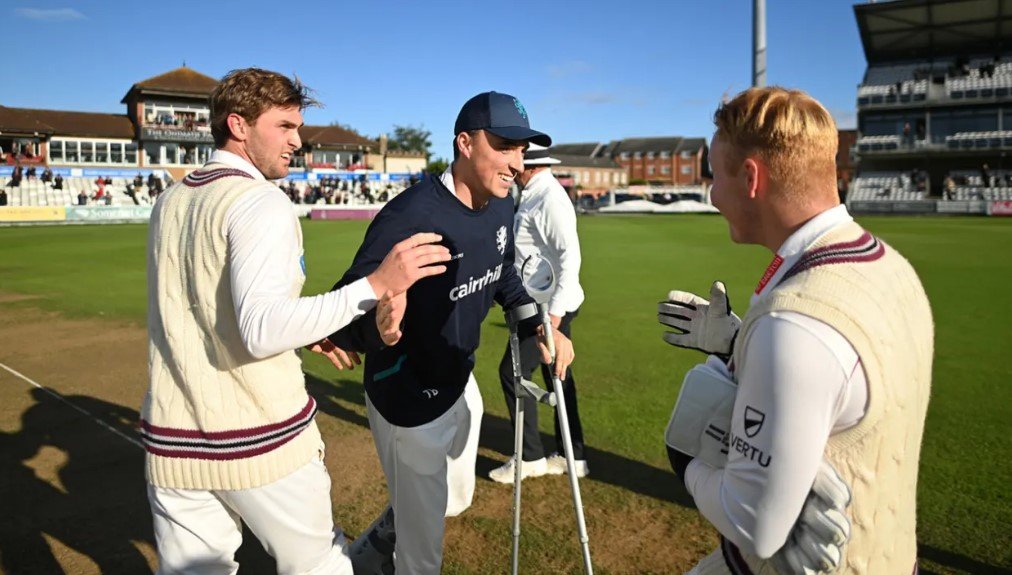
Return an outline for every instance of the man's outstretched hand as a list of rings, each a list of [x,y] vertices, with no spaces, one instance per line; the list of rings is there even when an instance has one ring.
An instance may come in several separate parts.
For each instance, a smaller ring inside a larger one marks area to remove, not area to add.
[[[339,369],[354,369],[354,365],[361,365],[361,360],[356,352],[347,352],[333,344],[329,339],[324,339],[305,347],[311,351],[325,356],[333,365]]]
[[[406,291],[396,295],[391,295],[388,291],[377,304],[376,322],[379,333],[385,345],[392,346],[398,343],[403,334],[401,328],[407,304]]]
[[[417,233],[395,245],[376,269],[367,278],[375,294],[380,297],[387,293],[398,294],[404,292],[420,279],[444,273],[447,269],[445,265],[436,265],[450,260],[450,254],[447,248],[437,243],[442,240],[442,236],[432,233]]]

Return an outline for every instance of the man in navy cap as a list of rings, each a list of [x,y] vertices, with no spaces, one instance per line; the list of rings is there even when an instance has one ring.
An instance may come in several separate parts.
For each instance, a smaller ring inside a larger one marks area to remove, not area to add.
[[[523,171],[523,154],[529,143],[550,146],[550,136],[531,129],[526,109],[514,96],[488,91],[469,99],[460,111],[454,127],[454,162],[441,176],[430,175],[389,202],[371,224],[351,266],[335,288],[371,273],[398,240],[422,229],[440,234],[452,255],[445,274],[421,280],[383,309],[394,311],[380,322],[389,329],[380,334],[375,320],[365,318],[336,333],[321,344],[338,368],[357,362],[356,352],[367,352],[364,377],[369,422],[390,493],[390,505],[350,549],[356,573],[389,573],[391,564],[402,574],[439,574],[441,566],[445,517],[459,514],[472,503],[479,429],[484,406],[472,372],[482,323],[494,300],[506,310],[532,302],[514,268],[513,207],[508,195],[515,178]],[[569,338],[555,330],[556,372],[564,375],[574,356]],[[533,334],[538,322],[535,317],[525,329]],[[542,361],[551,361],[542,342]]]

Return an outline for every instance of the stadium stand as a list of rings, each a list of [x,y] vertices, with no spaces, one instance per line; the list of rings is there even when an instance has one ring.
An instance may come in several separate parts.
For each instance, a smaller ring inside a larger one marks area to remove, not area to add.
[[[52,182],[44,182],[39,179],[23,179],[18,187],[7,187],[10,206],[26,206],[53,207],[79,205],[79,195],[82,191],[87,198],[86,205],[130,206],[135,204],[128,193],[128,187],[133,185],[130,180],[123,178],[110,178],[111,183],[103,185],[103,197],[97,197],[98,187],[93,177],[66,177],[62,189],[54,189]],[[134,193],[137,199],[136,205],[148,205],[152,203],[146,185]],[[112,200],[107,204],[104,196],[109,196]]]
[[[54,206],[79,205],[78,195],[83,193],[90,205],[130,206],[151,203],[146,184],[131,198],[133,171],[148,173],[155,171],[177,180],[205,163],[213,150],[207,98],[218,81],[185,66],[135,83],[120,102],[126,105],[127,114],[117,114],[5,107],[0,104],[0,173],[10,175],[12,170],[53,168],[65,178],[62,190],[24,176],[19,186],[8,186],[9,206]],[[302,126],[299,131],[304,146],[296,151],[290,163],[294,174],[303,181],[298,200],[333,201],[356,204],[392,196],[412,174],[416,176],[426,167],[426,155],[389,149],[385,137],[374,140],[340,126]],[[112,177],[99,198],[95,178],[107,170]],[[318,182],[329,177],[340,178],[348,186],[338,194],[339,184],[328,187]],[[106,192],[111,192],[111,203],[106,203]],[[8,176],[0,176],[7,185]]]
[[[868,64],[863,79],[857,90],[857,134],[853,150],[858,168],[845,197],[852,210],[882,213],[931,213],[937,203],[939,213],[994,213],[997,206],[984,204],[1008,201],[1012,182],[1005,177],[1012,162],[1012,82],[1012,27],[993,24],[1008,21],[1003,0],[905,0],[854,5],[854,10]],[[983,173],[991,174],[989,186],[980,182]]]

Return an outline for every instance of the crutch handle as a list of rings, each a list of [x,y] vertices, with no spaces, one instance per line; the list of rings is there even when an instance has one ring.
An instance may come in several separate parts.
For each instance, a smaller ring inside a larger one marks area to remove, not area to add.
[[[547,305],[543,304],[539,304],[538,306],[542,321],[543,329],[547,347],[553,363],[554,364],[556,353],[552,330],[553,330],[550,316],[547,310]]]
[[[521,386],[526,392],[538,402],[554,407],[556,406],[557,402],[555,393],[545,390],[532,381],[525,379],[521,379]]]

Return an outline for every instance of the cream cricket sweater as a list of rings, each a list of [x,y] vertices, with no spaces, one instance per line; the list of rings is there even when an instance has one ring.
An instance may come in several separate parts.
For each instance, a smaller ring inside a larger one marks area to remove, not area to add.
[[[784,277],[769,296],[747,311],[737,342],[743,342],[756,319],[771,312],[793,311],[818,319],[840,332],[853,345],[865,369],[869,394],[866,415],[856,426],[830,437],[825,456],[852,489],[852,501],[847,513],[853,528],[838,574],[857,575],[908,575],[916,563],[916,499],[919,456],[930,389],[933,348],[933,322],[928,300],[915,271],[902,256],[852,222],[833,229],[814,244]],[[775,573],[769,563],[742,554],[724,539],[724,556],[734,573],[736,565],[757,575]],[[743,349],[737,346],[733,353],[736,370],[745,370]]]
[[[230,490],[258,487],[280,479],[310,461],[320,448],[321,438],[314,420],[316,404],[306,391],[299,357],[291,350],[262,360],[250,356],[241,339],[233,301],[228,263],[228,242],[223,230],[226,213],[236,199],[265,183],[225,164],[209,164],[173,186],[160,197],[151,217],[148,247],[148,316],[150,385],[141,412],[148,481],[155,486],[184,489]],[[291,295],[297,298],[303,285],[301,280],[292,284]]]

